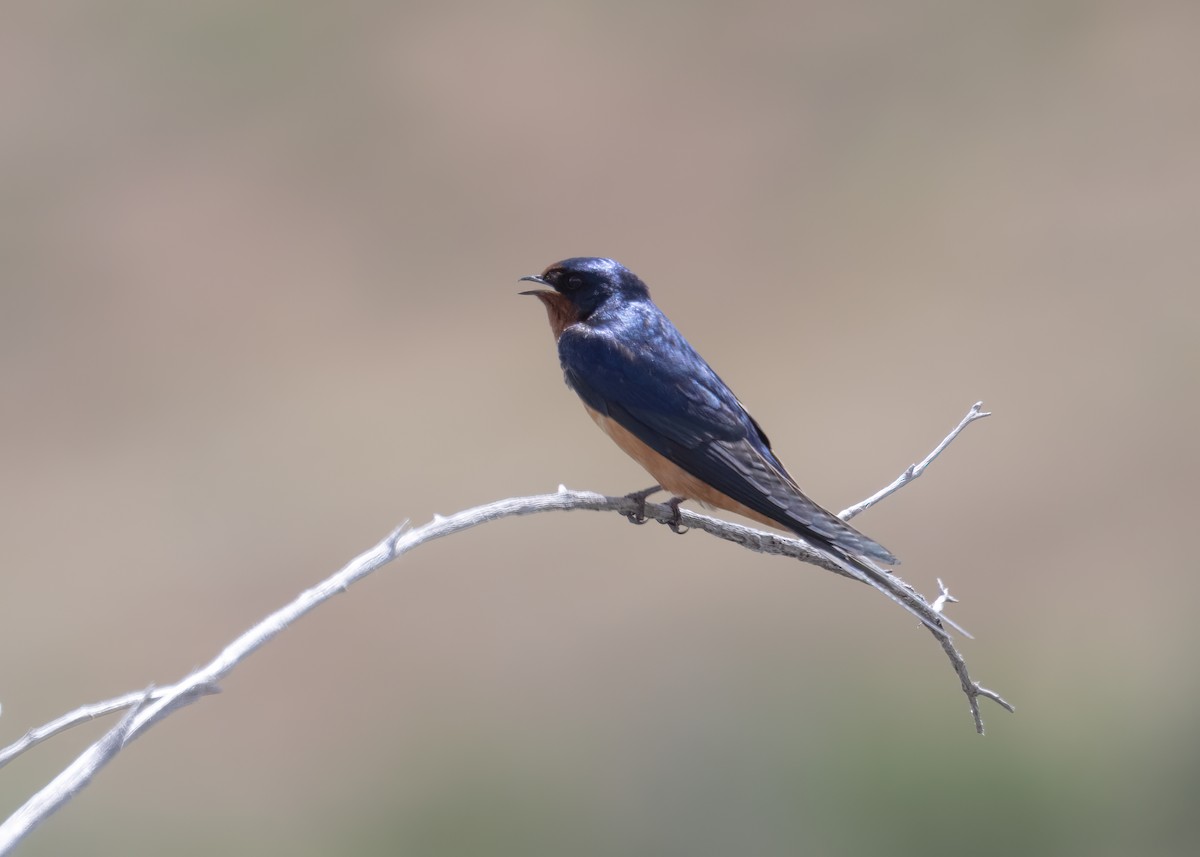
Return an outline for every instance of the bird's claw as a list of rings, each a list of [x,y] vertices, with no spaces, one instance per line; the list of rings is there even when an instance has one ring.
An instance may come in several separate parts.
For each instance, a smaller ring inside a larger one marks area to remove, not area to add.
[[[625,516],[630,523],[637,525],[641,525],[647,522],[647,518],[645,512],[646,501],[649,496],[661,490],[661,486],[655,485],[647,489],[636,491],[626,495],[626,499],[632,500],[636,505],[635,511],[625,513]]]
[[[667,504],[672,510],[672,516],[666,523],[670,530],[679,535],[685,534],[690,528],[682,524],[682,518],[680,508],[680,504],[686,499],[682,497],[673,497]]]
[[[649,496],[662,490],[661,486],[655,485],[650,488],[634,492],[624,496],[635,503],[635,510],[624,514],[631,523],[638,525],[644,524],[648,519],[646,515],[646,501]],[[672,511],[672,515],[665,523],[674,533],[682,535],[687,532],[690,528],[682,524],[682,518],[679,506],[686,498],[676,496],[671,498],[666,504]]]

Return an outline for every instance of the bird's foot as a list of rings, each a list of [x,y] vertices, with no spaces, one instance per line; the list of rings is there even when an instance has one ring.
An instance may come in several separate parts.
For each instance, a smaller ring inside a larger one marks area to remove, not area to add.
[[[675,496],[670,499],[666,505],[672,509],[672,516],[666,523],[669,528],[675,533],[681,535],[687,532],[690,528],[682,524],[680,505],[687,498]]]
[[[635,511],[626,513],[627,519],[632,523],[638,525],[644,524],[647,519],[645,513],[645,505],[648,497],[662,490],[661,485],[654,485],[649,488],[633,492],[624,497],[635,502],[636,506]]]

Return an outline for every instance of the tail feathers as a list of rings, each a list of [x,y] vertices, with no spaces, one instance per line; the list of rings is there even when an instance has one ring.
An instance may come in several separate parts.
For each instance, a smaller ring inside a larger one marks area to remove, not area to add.
[[[787,509],[787,516],[790,520],[787,525],[803,538],[810,539],[814,534],[831,549],[844,551],[847,555],[863,556],[890,565],[898,565],[899,561],[890,551],[831,513],[801,495],[802,504],[796,504]]]
[[[813,545],[817,551],[855,578],[871,586],[915,616],[939,638],[950,639],[943,625],[948,625],[967,637],[972,637],[967,631],[947,617],[929,607],[922,597],[896,576],[874,566],[870,562],[848,554],[836,545]]]

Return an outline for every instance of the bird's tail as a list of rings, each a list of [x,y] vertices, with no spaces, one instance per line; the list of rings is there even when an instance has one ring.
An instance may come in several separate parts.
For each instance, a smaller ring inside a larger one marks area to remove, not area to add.
[[[773,518],[775,523],[786,527],[807,540],[817,538],[822,546],[834,551],[840,551],[848,557],[862,556],[890,565],[899,565],[899,560],[883,546],[810,499],[787,477],[793,490],[787,492],[783,508],[775,511]]]
[[[868,559],[851,555],[834,544],[809,545],[851,576],[871,586],[901,606],[917,618],[939,638],[950,638],[944,626],[948,625],[967,637],[971,637],[970,633],[939,611],[935,611],[921,595],[895,575],[875,565]]]
[[[864,556],[889,565],[900,565],[899,560],[883,546],[831,513],[827,513],[832,520],[823,520],[820,525],[829,530],[828,538],[833,545],[851,555]]]

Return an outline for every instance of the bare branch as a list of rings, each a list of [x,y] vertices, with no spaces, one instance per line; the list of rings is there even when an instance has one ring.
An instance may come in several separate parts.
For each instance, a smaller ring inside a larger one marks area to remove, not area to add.
[[[148,700],[159,699],[168,692],[163,689],[152,689],[147,691],[136,691],[105,701],[85,705],[27,733],[22,738],[0,751],[0,768],[27,750],[63,731],[80,724],[114,712],[124,710]]]
[[[501,500],[444,517],[436,514],[432,522],[412,530],[403,525],[327,579],[304,592],[235,639],[210,662],[168,687],[141,691],[83,707],[30,732],[0,753],[0,766],[44,740],[72,726],[113,711],[131,709],[121,722],[96,742],[0,826],[0,856],[6,853],[38,824],[90,782],[91,778],[128,743],[172,712],[218,689],[218,682],[247,657],[303,615],[376,570],[422,544],[502,518],[556,511],[584,510],[617,512],[625,516],[642,511],[635,499],[571,491],[560,485],[557,493]],[[942,595],[932,604],[897,577],[880,569],[869,579],[822,550],[795,539],[679,509],[682,523],[755,552],[791,557],[872,585],[919,617],[939,641],[960,680],[978,732],[984,734],[977,698],[987,697],[1011,712],[1013,708],[1001,696],[975,683],[941,623],[953,624],[941,613],[946,603],[953,600],[939,579]],[[971,421],[985,415],[977,403],[965,419],[922,463],[909,468],[897,482],[847,512],[860,511],[892,493],[917,476]],[[679,522],[670,505],[646,503],[644,513],[662,523]]]
[[[0,828],[0,854],[6,853],[31,831],[89,783],[92,777],[122,749],[132,724],[149,698],[149,691],[145,691],[135,700],[131,709],[118,724],[91,746],[47,785],[10,816]]]
[[[928,456],[918,464],[911,465],[892,483],[870,497],[840,512],[838,516],[844,521],[848,521],[863,511],[889,496],[920,476],[925,470],[971,422],[991,415],[991,413],[982,411],[982,402],[976,402],[962,420],[935,448]]]

